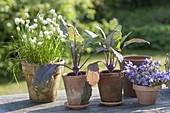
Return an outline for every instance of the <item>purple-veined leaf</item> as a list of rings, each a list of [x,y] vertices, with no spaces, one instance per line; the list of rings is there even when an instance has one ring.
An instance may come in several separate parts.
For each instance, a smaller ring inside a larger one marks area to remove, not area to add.
[[[116,51],[111,47],[111,49],[113,52],[115,56],[118,60],[120,62],[124,61],[123,60],[123,57],[120,53]]]
[[[122,45],[123,43],[126,39],[132,32],[132,31],[127,34],[128,35],[123,36],[123,37],[120,44]]]
[[[84,30],[84,32],[93,38],[99,37],[98,36],[98,35],[94,33],[93,32],[88,30]]]
[[[45,65],[40,65],[35,73],[34,81],[33,84],[38,91],[40,91],[44,89],[46,86],[47,88],[48,83],[52,80],[51,79],[55,72],[55,67],[56,69],[58,65],[56,64],[49,64]]]
[[[101,52],[104,51],[102,52],[109,50],[107,49],[102,47],[98,47],[97,49],[96,47],[96,52]]]
[[[101,31],[102,34],[104,39],[106,39],[106,36],[103,30],[98,26],[93,26],[96,28]]]
[[[105,40],[106,46],[109,47],[111,46],[112,47],[114,43],[114,39],[113,38],[119,37],[117,35],[113,35],[117,32],[119,31],[115,30],[113,31],[109,34]],[[117,37],[114,37],[115,36]]]
[[[67,24],[61,17],[60,20],[60,30],[62,30],[64,35],[68,36],[66,35],[68,35],[67,27],[66,29]]]
[[[94,63],[89,64],[87,67],[88,70],[93,71],[99,71],[98,62],[94,62]]]
[[[135,43],[146,43],[150,44],[150,42],[146,41],[147,40],[136,38],[132,38],[134,39],[129,40],[124,43],[123,48],[130,44]]]
[[[68,31],[68,36],[69,40],[74,41],[74,38],[76,38],[76,42],[81,42],[79,43],[83,42],[84,39],[83,39],[75,27],[71,25],[68,25],[67,29]]]

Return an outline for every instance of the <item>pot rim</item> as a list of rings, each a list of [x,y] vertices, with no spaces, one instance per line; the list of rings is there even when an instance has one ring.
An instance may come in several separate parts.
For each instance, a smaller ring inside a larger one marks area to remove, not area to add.
[[[70,72],[62,74],[62,76],[67,76],[69,74],[73,74],[73,72]],[[78,71],[85,74],[79,75],[80,76],[86,76],[86,72],[84,71]],[[77,75],[76,76],[72,76],[72,77],[76,77]]]
[[[124,56],[123,59],[125,61],[133,60],[134,61],[141,61],[146,59],[147,58],[151,59],[152,61],[152,56],[146,55],[126,55],[128,56]],[[135,58],[135,59],[134,60],[134,58]]]
[[[142,86],[133,84],[133,89],[139,91],[160,91],[160,90],[162,87],[162,85],[158,85],[153,87]]]
[[[38,66],[40,64],[34,63],[30,63],[26,61],[21,61],[21,64],[25,66],[26,65],[31,65]],[[50,64],[64,64],[65,61],[63,60],[60,61],[55,63],[47,63]],[[44,65],[48,65],[46,64],[41,64]]]

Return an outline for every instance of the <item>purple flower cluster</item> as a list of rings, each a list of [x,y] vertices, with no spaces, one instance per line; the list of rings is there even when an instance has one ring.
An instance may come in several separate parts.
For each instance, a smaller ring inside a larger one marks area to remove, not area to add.
[[[158,61],[156,61],[152,62],[151,60],[147,59],[144,60],[144,61],[139,67],[135,65],[133,65],[133,63],[129,61],[130,62],[126,62],[125,61],[126,65],[124,69],[124,71],[128,76],[130,81],[134,84],[144,86],[152,87],[163,84],[166,84],[170,79],[166,72],[163,69],[162,71],[159,69],[161,65],[162,64]]]

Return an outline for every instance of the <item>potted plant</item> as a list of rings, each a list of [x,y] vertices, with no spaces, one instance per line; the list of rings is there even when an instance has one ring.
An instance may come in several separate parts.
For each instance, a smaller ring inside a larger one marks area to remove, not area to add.
[[[120,63],[123,61],[123,57],[120,53],[115,50],[115,44],[119,39],[121,32],[118,30],[117,29],[112,32],[106,37],[105,33],[104,32],[100,27],[96,26],[95,27],[101,31],[103,37],[101,42],[101,40],[100,39],[101,47],[97,49],[100,50],[104,52],[105,58],[105,62],[102,63],[106,66],[107,70],[104,70],[100,72],[100,78],[98,84],[99,89],[100,97],[101,98],[100,103],[106,105],[114,105],[121,104],[122,102],[122,89],[123,75],[121,70],[115,70],[115,69],[117,62],[115,62],[115,57]],[[86,33],[93,37],[97,36],[97,35],[90,31],[86,30]]]
[[[135,65],[131,62],[126,62],[126,66],[125,67],[124,72],[129,75],[129,79],[133,84],[133,89],[135,90],[139,103],[145,105],[155,104],[157,97],[158,94],[161,88],[162,83],[163,84],[167,84],[169,77],[163,69],[161,72],[160,68],[161,64],[159,61],[154,61],[153,63],[151,59],[145,59],[143,63],[139,66]]]
[[[135,65],[140,66],[145,59],[147,58],[152,60],[152,57],[151,56],[141,55],[136,55],[134,56],[124,56],[124,60],[123,60],[121,69],[124,69],[125,63],[125,62],[130,61]],[[132,86],[133,84],[129,81],[128,77],[129,76],[125,74],[124,78],[124,82],[123,86],[124,96],[131,97],[136,97],[136,95],[135,91]]]
[[[91,96],[92,89],[91,86],[96,84],[99,81],[97,80],[92,77],[99,78],[98,67],[96,64],[96,63],[89,64],[88,66],[88,70],[87,72],[83,71],[81,71],[81,69],[91,57],[101,51],[98,51],[96,52],[90,56],[82,63],[81,64],[81,59],[82,55],[85,51],[85,50],[90,44],[91,43],[95,43],[96,38],[84,38],[79,34],[77,28],[69,24],[67,24],[61,17],[61,23],[60,25],[63,31],[67,36],[65,39],[66,47],[67,59],[70,59],[72,62],[73,67],[64,64],[63,66],[67,67],[69,69],[73,71],[71,72],[69,72],[62,75],[62,76],[64,83],[67,99],[67,101],[64,105],[69,108],[74,109],[81,109],[86,108],[89,104],[89,100]]]
[[[98,49],[104,51],[105,61],[104,65],[107,67],[107,70],[101,71],[100,74],[100,79],[98,85],[101,98],[101,103],[107,105],[112,105],[121,104],[122,102],[122,91],[123,75],[120,68],[120,70],[115,70],[115,68],[118,62],[119,62],[120,66],[122,66],[123,56],[122,58],[121,51],[128,45],[134,43],[148,42],[142,39],[135,38],[128,41],[125,41],[128,36],[129,36],[131,32],[126,35],[123,38],[121,30],[123,28],[117,23],[114,30],[106,37],[105,33],[104,32],[100,27],[96,26],[95,27],[101,31],[103,39],[99,40],[101,47]],[[93,37],[97,37],[98,35],[90,31],[86,30],[86,33]],[[118,60],[115,60],[115,56],[116,58]]]
[[[27,12],[26,14],[25,12],[25,19],[19,18],[15,18],[16,27],[19,39],[15,40],[14,47],[14,52],[16,56],[17,57],[13,58],[22,64],[22,69],[27,83],[29,94],[30,100],[36,102],[48,102],[55,101],[57,93],[56,90],[59,84],[60,77],[61,67],[56,65],[57,64],[63,64],[62,57],[63,52],[65,51],[63,39],[65,36],[59,27],[59,19],[58,19],[54,9],[50,9],[50,14],[46,17],[43,16],[43,14],[38,14],[36,18],[32,19]]]

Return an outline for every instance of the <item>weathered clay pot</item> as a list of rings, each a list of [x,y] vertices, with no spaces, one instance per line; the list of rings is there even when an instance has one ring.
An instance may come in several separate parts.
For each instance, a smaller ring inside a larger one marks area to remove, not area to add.
[[[57,92],[58,87],[59,87],[61,75],[61,68],[60,66],[55,69],[55,73],[52,78],[50,82],[46,88],[41,91],[39,91],[35,88],[33,84],[36,70],[38,69],[38,65],[33,63],[21,62],[22,66],[22,70],[25,77],[28,89],[29,95],[30,100],[34,102],[51,102],[56,100]],[[65,62],[60,62],[58,63],[62,64]]]
[[[111,102],[110,103],[118,102],[122,101],[122,90],[123,76],[121,70],[115,70],[111,73],[107,72],[109,71],[104,71],[100,72],[100,79],[98,84],[100,96],[102,102],[109,102],[107,103]]]
[[[161,85],[153,87],[149,87],[136,85],[133,84],[133,89],[135,90],[139,103],[145,105],[151,105],[156,103],[157,98],[159,91],[160,93]]]
[[[63,78],[65,88],[67,99],[68,104],[71,105],[80,105],[82,96],[84,92],[85,85],[86,79],[86,75],[85,75],[86,73],[85,72],[81,72],[82,75],[77,76],[73,76],[73,73],[62,74],[64,75],[62,76]],[[86,103],[87,104],[90,102]]]
[[[146,58],[151,59],[153,58],[150,56],[124,56],[124,58],[121,69],[123,70],[125,65],[125,62],[130,61],[135,65],[140,66],[142,63]],[[128,76],[126,75],[125,74],[124,79],[123,86],[124,96],[131,97],[136,97],[136,95],[135,91],[132,87],[132,84],[129,80]]]

